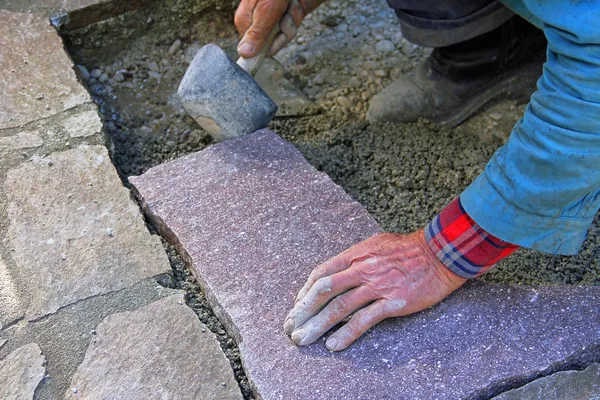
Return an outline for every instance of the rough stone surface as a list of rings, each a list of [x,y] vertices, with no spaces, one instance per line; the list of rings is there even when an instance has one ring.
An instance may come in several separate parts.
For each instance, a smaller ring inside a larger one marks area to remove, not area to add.
[[[69,136],[73,138],[91,136],[100,132],[102,128],[102,123],[98,114],[95,110],[89,110],[74,115],[63,121],[63,125]]]
[[[567,399],[572,400],[592,400],[600,398],[600,364],[594,363],[583,371],[569,371],[559,372],[554,374],[534,381],[520,388],[506,392],[494,398],[494,400],[563,400]]]
[[[232,371],[214,335],[201,324],[192,310],[187,307],[181,293],[157,301],[135,311],[111,315],[99,325],[87,351],[83,362],[72,379],[71,388],[64,398],[99,399],[201,399],[243,399],[234,377]]]
[[[0,348],[2,348],[7,341],[6,339],[0,339]]]
[[[34,133],[28,132],[20,132],[12,136],[0,137],[0,150],[16,150],[30,148],[34,148],[42,146],[44,143],[43,139]]]
[[[228,57],[222,49],[212,43],[201,48],[193,60],[183,78],[178,90],[178,94],[182,104],[190,115],[217,140],[230,139],[248,134],[267,126],[277,111],[277,106],[265,93],[251,76]]]
[[[23,317],[24,313],[16,283],[13,276],[12,276],[3,260],[0,257],[0,329],[5,325],[10,323]]]
[[[6,328],[0,332],[0,336],[8,341],[4,348],[0,348],[0,359],[4,358],[10,351],[29,343],[38,343],[47,361],[45,365],[46,373],[51,378],[43,380],[36,390],[36,400],[51,400],[62,399],[65,393],[71,386],[71,379],[84,359],[86,352],[98,326],[105,318],[113,314],[136,310],[164,297],[174,295],[176,291],[159,286],[154,278],[149,278],[137,284],[122,290],[106,295],[93,297],[62,308],[54,314],[48,316],[33,323],[18,323]]]
[[[4,8],[15,11],[28,12],[47,12],[58,28],[74,29],[117,16],[126,12],[131,11],[152,3],[154,0],[136,0],[128,1],[106,0],[29,0],[9,2],[8,4],[0,3],[0,8]]]
[[[0,81],[0,129],[21,126],[27,123],[41,118],[48,117],[81,104],[92,101],[89,94],[77,80],[72,63],[64,50],[61,38],[50,25],[47,18],[28,14],[12,13],[4,10],[0,10],[0,61],[0,67],[3,77]]]
[[[7,210],[10,222],[7,235],[9,248],[17,268],[14,272],[21,276],[27,287],[18,289],[27,293],[20,297],[29,299],[25,318],[32,320],[55,311],[61,307],[86,298],[122,289],[146,278],[170,271],[170,266],[159,239],[149,234],[137,206],[130,198],[128,190],[123,187],[104,146],[82,146],[75,149],[51,154],[46,158],[36,158],[8,172],[4,187],[9,202]]]
[[[33,342],[17,349],[8,355],[4,360],[0,360],[0,398],[14,400],[32,400],[35,389],[44,377],[45,368],[44,367],[45,358],[42,354],[38,345]]]
[[[223,143],[152,169],[141,177],[131,178],[148,212],[165,235],[179,247],[192,265],[218,314],[238,341],[248,376],[264,399],[292,398],[343,399],[485,398],[525,383],[543,373],[549,373],[572,364],[584,364],[600,357],[600,311],[597,306],[600,287],[552,287],[538,288],[498,285],[472,282],[434,308],[410,317],[385,321],[346,351],[334,354],[328,352],[321,341],[309,347],[297,348],[283,333],[282,324],[295,296],[313,267],[351,245],[380,231],[374,220],[325,176],[309,166],[294,148],[269,131],[261,131],[247,137]]]

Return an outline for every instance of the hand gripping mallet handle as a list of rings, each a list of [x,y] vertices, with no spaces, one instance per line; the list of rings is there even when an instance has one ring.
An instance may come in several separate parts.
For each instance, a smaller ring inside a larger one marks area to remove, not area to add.
[[[238,65],[252,76],[254,77],[256,73],[260,67],[276,36],[280,32],[279,21],[274,27],[270,33],[265,44],[260,52],[256,56],[249,58],[240,57],[237,61]]]

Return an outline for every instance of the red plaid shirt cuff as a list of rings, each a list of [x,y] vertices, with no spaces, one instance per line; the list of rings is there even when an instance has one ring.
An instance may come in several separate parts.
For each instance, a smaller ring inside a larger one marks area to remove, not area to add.
[[[456,199],[437,215],[425,228],[425,238],[431,249],[442,263],[459,276],[466,278],[474,278],[484,273],[490,269],[499,261],[516,251],[520,247],[504,241],[490,234],[474,222],[461,205],[460,199]]]

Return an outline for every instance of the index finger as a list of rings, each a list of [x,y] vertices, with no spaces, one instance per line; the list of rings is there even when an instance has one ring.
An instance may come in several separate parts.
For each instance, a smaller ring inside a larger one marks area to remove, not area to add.
[[[307,281],[298,294],[295,301],[297,303],[303,299],[314,284],[317,281],[322,278],[327,277],[350,267],[351,261],[349,254],[350,248],[318,266],[311,272]]]
[[[245,32],[238,46],[238,51],[240,55],[246,58],[252,57],[259,53],[265,45],[268,38],[273,28],[277,25],[287,9],[287,1],[260,0],[255,6],[252,13],[252,22],[250,26]]]

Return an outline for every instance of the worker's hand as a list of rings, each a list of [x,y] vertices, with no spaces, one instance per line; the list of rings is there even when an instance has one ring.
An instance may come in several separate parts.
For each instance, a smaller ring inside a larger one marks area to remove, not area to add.
[[[280,31],[275,38],[266,56],[274,55],[283,48],[296,36],[297,30],[305,16],[325,0],[241,0],[236,12],[234,21],[239,33],[242,38],[238,46],[238,52],[242,57],[249,58],[257,55],[264,46],[271,31],[275,25],[279,23]]]
[[[348,322],[327,339],[326,346],[331,351],[342,351],[369,329],[386,318],[405,316],[433,306],[462,285],[466,280],[452,272],[438,260],[425,241],[423,229],[410,235],[403,235],[387,233],[375,236],[343,252],[339,255],[320,265],[311,273],[307,282],[298,294],[295,305],[284,323],[284,330],[297,345],[307,345],[315,341],[333,327],[354,313]]]

